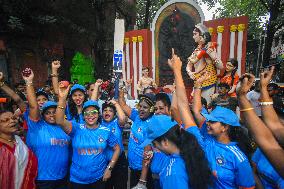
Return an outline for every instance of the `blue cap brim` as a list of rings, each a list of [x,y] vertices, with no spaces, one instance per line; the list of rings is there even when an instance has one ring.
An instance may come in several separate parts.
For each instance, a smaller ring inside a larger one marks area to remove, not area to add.
[[[209,114],[205,113],[201,113],[204,118],[205,116],[206,121],[210,121],[217,122],[220,121],[213,116]]]
[[[143,148],[146,147],[146,146],[151,144],[153,140],[151,139],[147,139],[139,146]]]

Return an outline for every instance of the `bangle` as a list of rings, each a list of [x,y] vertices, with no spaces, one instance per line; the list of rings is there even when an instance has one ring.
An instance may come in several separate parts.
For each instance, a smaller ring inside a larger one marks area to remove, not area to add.
[[[33,82],[26,81],[26,86],[32,86],[33,84]]]
[[[109,165],[108,164],[107,168],[110,172],[111,171],[114,169]]]
[[[202,89],[202,87],[200,86],[194,86],[194,89]]]
[[[50,74],[50,77],[58,77],[58,74]]]
[[[146,184],[148,182],[142,179],[139,179],[139,182],[142,184]]]
[[[240,112],[244,112],[249,111],[255,109],[253,108],[247,108],[245,109],[241,109]]]
[[[273,105],[273,102],[271,101],[267,101],[269,102],[260,102],[258,103],[262,106],[270,105]]]
[[[0,88],[4,86],[5,82],[3,81],[1,82],[0,83]]]
[[[58,104],[57,108],[64,110],[65,108],[66,107],[60,106]]]

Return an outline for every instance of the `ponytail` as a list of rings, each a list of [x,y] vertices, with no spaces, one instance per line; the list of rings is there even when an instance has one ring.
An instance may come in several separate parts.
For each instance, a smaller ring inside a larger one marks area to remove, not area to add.
[[[229,126],[229,137],[231,141],[237,142],[237,145],[244,154],[250,159],[254,151],[253,144],[252,146],[253,142],[252,139],[249,138],[244,129],[245,128],[239,127],[237,127]]]
[[[211,172],[206,158],[204,152],[198,142],[194,135],[193,135],[182,129],[177,125],[173,127],[168,131],[168,132],[156,139],[157,142],[161,142],[161,141],[166,139],[172,142],[179,148],[180,152],[180,154],[185,163],[188,176],[189,176],[189,187],[195,189],[206,189],[212,184],[211,177]]]

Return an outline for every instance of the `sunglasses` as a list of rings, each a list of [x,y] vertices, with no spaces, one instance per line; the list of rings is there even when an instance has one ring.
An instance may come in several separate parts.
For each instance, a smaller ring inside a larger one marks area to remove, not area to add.
[[[86,111],[82,114],[85,116],[90,116],[94,115],[98,113],[98,110],[95,109],[95,110]]]

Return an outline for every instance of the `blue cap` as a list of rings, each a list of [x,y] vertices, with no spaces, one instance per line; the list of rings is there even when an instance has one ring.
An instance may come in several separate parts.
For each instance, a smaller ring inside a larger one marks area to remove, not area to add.
[[[83,110],[91,106],[99,108],[99,105],[97,101],[91,100],[86,101],[83,105]]]
[[[57,103],[53,101],[48,101],[44,103],[42,107],[42,111],[44,112],[46,110],[51,107],[57,107]]]
[[[147,121],[147,128],[146,133],[147,131],[147,137],[145,141],[139,146],[144,147],[150,144],[152,141],[161,136],[171,129],[173,127],[178,124],[177,122],[173,120],[170,116],[164,115],[154,115],[153,117],[148,120]]]
[[[37,97],[41,95],[45,96],[48,100],[49,99],[48,94],[42,89],[44,88],[40,88],[38,91],[37,89],[36,96]]]
[[[86,92],[86,91],[85,87],[79,84],[74,84],[71,88],[70,92],[70,96],[75,90],[81,90],[82,92]]]
[[[237,115],[231,110],[220,106],[216,106],[216,107],[210,114],[206,113],[200,113],[205,117],[206,121],[220,122],[232,126],[241,126],[239,122],[239,119]]]

